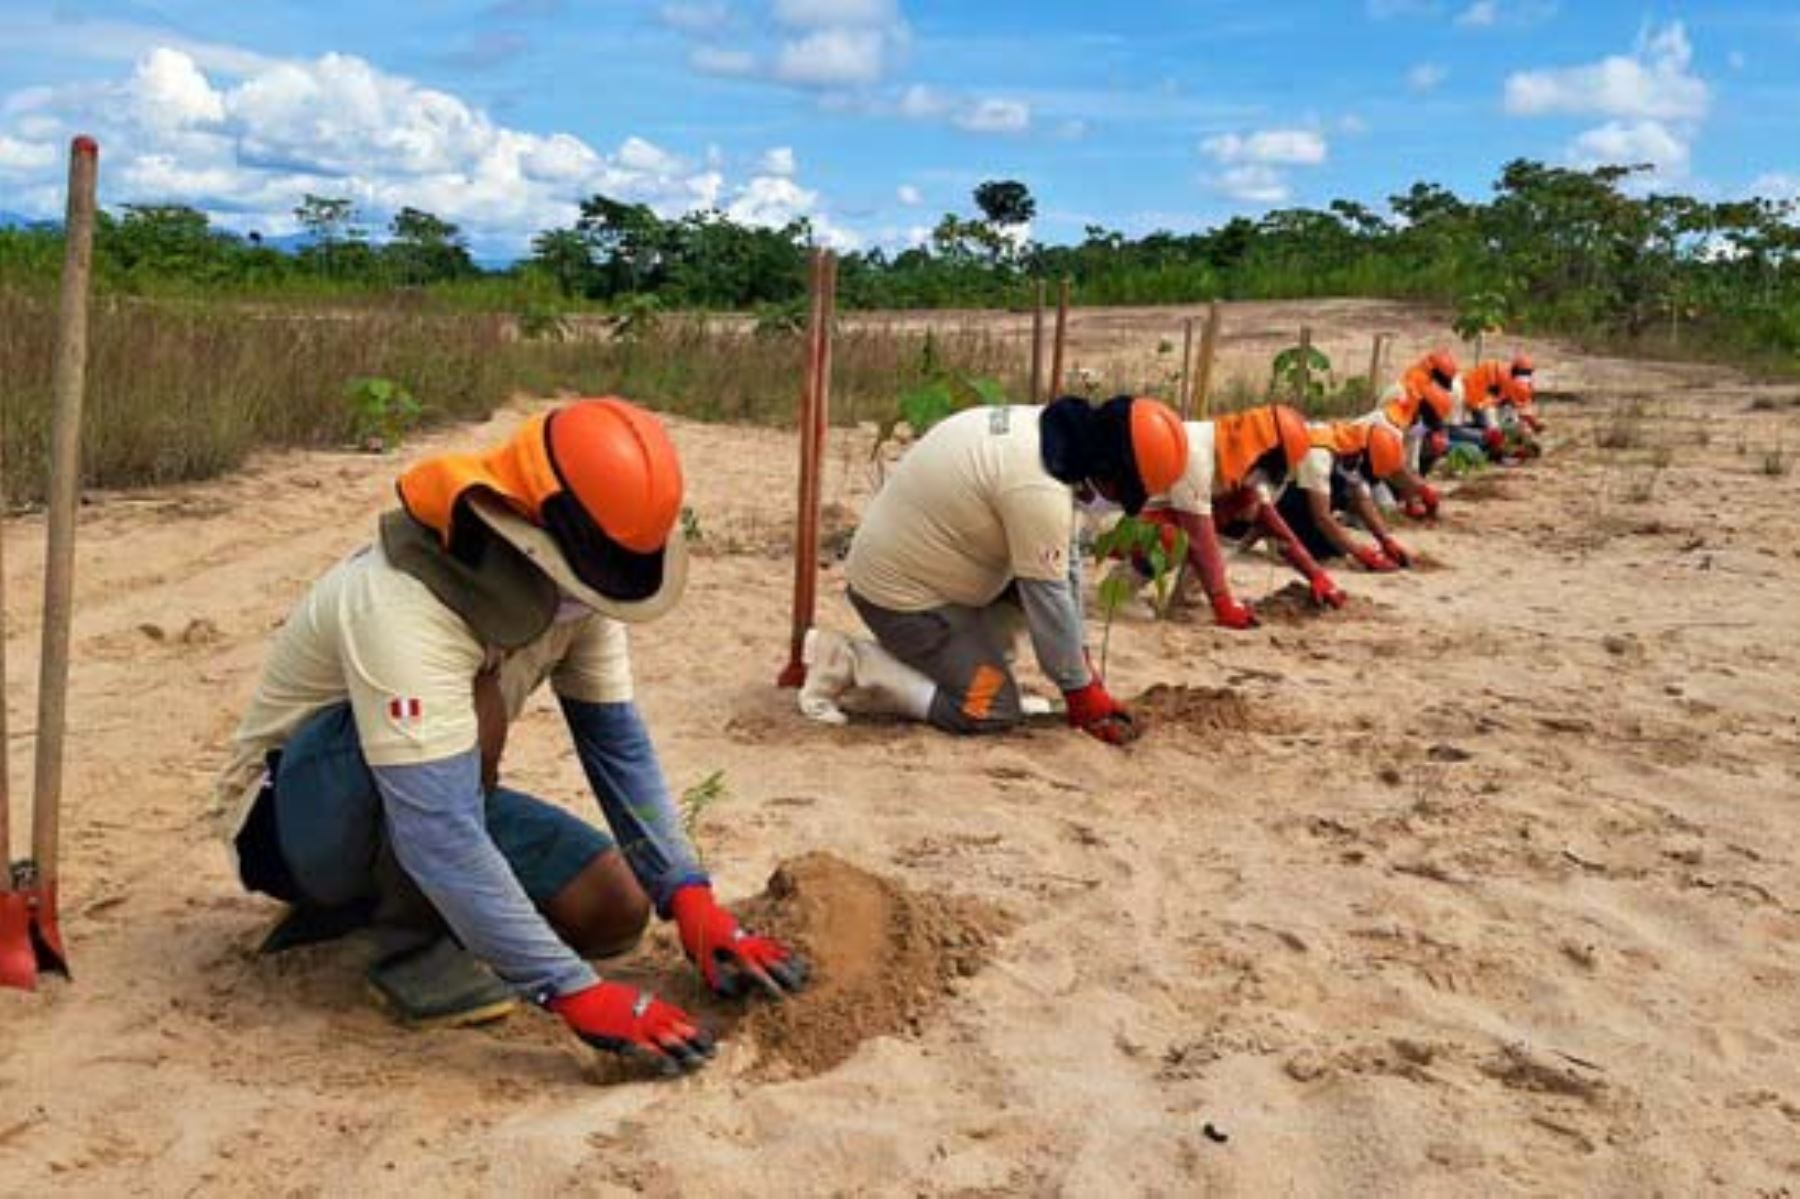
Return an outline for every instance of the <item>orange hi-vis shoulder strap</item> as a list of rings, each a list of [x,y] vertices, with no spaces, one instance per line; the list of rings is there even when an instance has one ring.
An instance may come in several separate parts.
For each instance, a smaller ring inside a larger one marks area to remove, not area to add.
[[[1390,421],[1400,428],[1408,428],[1417,420],[1419,410],[1430,390],[1435,387],[1428,369],[1421,364],[1408,369],[1402,377],[1400,396],[1387,404],[1385,410]]]
[[[1464,404],[1469,411],[1474,412],[1494,406],[1504,394],[1506,381],[1510,375],[1510,368],[1504,363],[1495,360],[1480,363],[1464,378]]]
[[[1250,472],[1261,457],[1282,444],[1280,431],[1274,409],[1269,406],[1215,417],[1215,490],[1234,490],[1243,486]]]
[[[1313,447],[1329,450],[1336,456],[1343,457],[1359,454],[1367,448],[1371,428],[1365,424],[1340,421],[1308,425],[1309,439]]]
[[[397,484],[402,504],[414,519],[436,531],[445,546],[451,545],[458,502],[472,489],[479,488],[495,494],[530,521],[540,523],[543,502],[563,490],[550,461],[545,430],[549,414],[541,414],[528,420],[507,442],[491,450],[475,453],[451,453],[428,459],[404,473]]]

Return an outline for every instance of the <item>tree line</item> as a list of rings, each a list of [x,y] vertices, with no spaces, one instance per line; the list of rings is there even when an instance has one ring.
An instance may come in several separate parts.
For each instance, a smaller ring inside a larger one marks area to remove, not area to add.
[[[1091,225],[1077,244],[1051,246],[1029,236],[1036,200],[1022,183],[998,179],[975,188],[971,213],[944,215],[922,244],[896,253],[877,248],[844,256],[840,270],[841,304],[859,309],[1016,305],[1032,278],[1068,276],[1081,304],[1186,303],[1208,300],[1367,296],[1427,301],[1459,308],[1471,323],[1626,340],[1728,349],[1795,364],[1800,358],[1800,215],[1794,203],[1765,199],[1714,201],[1645,190],[1644,168],[1612,166],[1582,171],[1520,159],[1505,165],[1486,200],[1467,200],[1434,183],[1419,183],[1389,199],[1384,212],[1347,199],[1318,208],[1287,208],[1193,232],[1158,231],[1137,237]],[[643,205],[596,194],[583,201],[573,224],[536,235],[527,258],[500,271],[479,268],[456,225],[411,207],[394,216],[377,244],[348,199],[307,195],[295,212],[308,236],[294,253],[214,229],[203,213],[178,205],[130,205],[101,223],[96,252],[103,286],[148,294],[196,286],[210,295],[408,289],[542,305],[792,311],[802,300],[814,230],[804,218],[777,229],[747,226],[714,209],[665,218]],[[0,230],[0,284],[51,277],[61,256],[56,229]]]

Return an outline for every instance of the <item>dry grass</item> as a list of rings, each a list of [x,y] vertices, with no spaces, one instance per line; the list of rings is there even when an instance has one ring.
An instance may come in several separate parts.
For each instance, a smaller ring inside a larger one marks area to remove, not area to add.
[[[514,393],[621,394],[668,412],[700,419],[778,424],[791,421],[797,408],[804,348],[800,335],[757,336],[739,325],[669,318],[639,339],[520,340],[509,317],[378,309],[276,308],[233,305],[174,305],[110,298],[96,302],[92,319],[84,448],[84,477],[90,486],[127,487],[209,477],[233,468],[260,446],[348,444],[352,420],[346,392],[351,379],[374,376],[396,380],[424,403],[427,422],[483,418]],[[854,328],[836,338],[833,416],[840,422],[879,419],[892,411],[897,394],[931,368],[947,368],[1000,377],[1013,395],[1023,395],[1025,369],[1015,346],[981,332],[926,333]],[[54,331],[54,299],[0,289],[0,443],[5,451],[7,499],[30,502],[42,494],[49,420]]]

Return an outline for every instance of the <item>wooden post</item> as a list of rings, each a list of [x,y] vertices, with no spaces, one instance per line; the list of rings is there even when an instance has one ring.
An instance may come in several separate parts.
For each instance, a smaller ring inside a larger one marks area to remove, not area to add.
[[[42,892],[53,897],[57,872],[69,654],[73,598],[74,544],[81,472],[80,441],[88,342],[89,290],[96,205],[97,145],[90,137],[75,137],[71,149],[59,330],[53,378],[54,410],[52,423],[48,529],[33,801],[33,858]]]
[[[1215,357],[1221,332],[1222,313],[1220,305],[1216,300],[1210,303],[1206,323],[1203,327],[1199,361],[1194,388],[1194,402],[1192,406],[1199,419],[1205,420],[1210,412],[1210,389]]]
[[[1032,339],[1030,383],[1030,403],[1037,404],[1044,402],[1043,391],[1043,349],[1044,319],[1046,299],[1046,284],[1041,278],[1036,281],[1031,335]]]
[[[10,807],[10,775],[8,717],[6,698],[6,627],[4,601],[4,518],[6,503],[4,460],[4,422],[0,419],[0,901],[10,896],[12,889]]]
[[[804,638],[816,621],[819,517],[822,491],[821,479],[829,414],[829,380],[831,361],[831,323],[835,310],[835,258],[829,251],[814,250],[810,278],[810,307],[806,368],[798,423],[800,458],[795,537],[794,592],[789,661],[777,679],[779,687],[798,687],[805,681]]]
[[[1057,311],[1054,331],[1052,361],[1048,399],[1053,399],[1062,395],[1064,388],[1065,352],[1071,281],[1069,276],[1064,275],[1059,284]]]
[[[1373,339],[1368,375],[1371,401],[1378,401],[1381,395],[1380,375],[1386,340],[1392,335],[1377,332]]]
[[[1182,352],[1176,395],[1177,410],[1185,420],[1192,409],[1192,360],[1195,319],[1190,317],[1184,321]]]
[[[1310,367],[1310,356],[1312,349],[1312,330],[1308,327],[1301,327],[1299,345],[1300,353],[1297,386],[1296,406],[1304,413],[1311,415],[1309,411],[1311,374]]]

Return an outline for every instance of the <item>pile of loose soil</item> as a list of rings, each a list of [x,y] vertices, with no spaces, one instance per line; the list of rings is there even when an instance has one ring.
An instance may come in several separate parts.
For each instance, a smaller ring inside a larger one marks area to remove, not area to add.
[[[1128,705],[1133,714],[1151,730],[1173,728],[1204,734],[1228,732],[1267,731],[1271,722],[1237,691],[1227,688],[1214,688],[1179,685],[1157,684],[1145,691]]]
[[[1375,605],[1369,599],[1350,593],[1343,608],[1337,609],[1323,608],[1314,603],[1308,585],[1296,580],[1269,596],[1252,603],[1258,619],[1266,625],[1292,627],[1323,619],[1336,622],[1366,620],[1374,614]]]
[[[740,907],[747,925],[791,943],[809,959],[814,972],[806,991],[783,1003],[756,1003],[731,1032],[754,1040],[765,1072],[807,1078],[839,1066],[869,1038],[918,1031],[927,1017],[954,989],[955,980],[976,974],[992,955],[997,940],[1011,923],[995,906],[976,899],[916,893],[826,853],[813,853],[783,863],[772,876],[764,893]]]
[[[1467,502],[1512,501],[1518,499],[1502,474],[1484,473],[1461,482],[1451,494],[1454,500]]]

